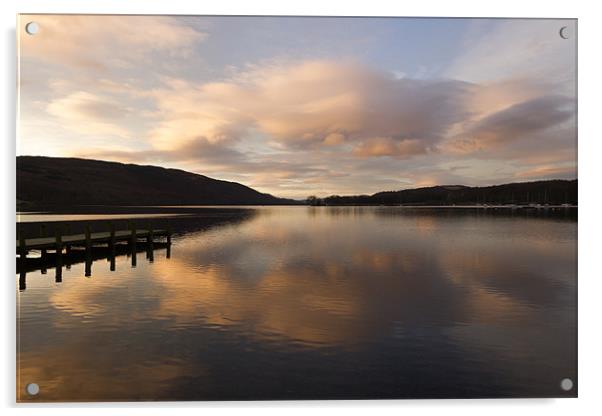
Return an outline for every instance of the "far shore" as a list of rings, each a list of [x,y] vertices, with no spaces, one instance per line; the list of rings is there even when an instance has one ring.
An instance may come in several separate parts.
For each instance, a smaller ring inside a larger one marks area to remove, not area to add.
[[[162,205],[154,206],[116,206],[86,205],[63,207],[65,206],[33,206],[21,207],[16,211],[17,216],[22,215],[26,216],[35,215],[106,215],[108,220],[113,216],[117,219],[133,218],[138,215],[142,215],[148,218],[153,217],[163,217],[205,214],[209,215],[219,213],[234,213],[242,210],[272,208],[294,207],[299,208],[303,207],[310,208],[347,207],[351,208],[358,207],[382,207],[412,209],[470,209],[489,210],[493,209],[516,210],[540,210],[577,209],[578,205],[566,204],[557,205],[535,204],[475,204],[453,205],[437,205],[373,204],[320,204],[316,205],[304,204],[297,205],[198,205],[166,206]]]

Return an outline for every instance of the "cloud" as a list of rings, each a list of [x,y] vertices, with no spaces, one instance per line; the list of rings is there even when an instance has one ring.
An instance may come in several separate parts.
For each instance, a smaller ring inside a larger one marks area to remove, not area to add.
[[[347,153],[363,158],[390,158],[405,159],[434,152],[467,153],[498,147],[504,144],[531,138],[536,133],[564,123],[574,116],[572,101],[564,95],[548,95],[553,86],[548,83],[522,78],[479,84],[450,80],[430,80],[400,79],[353,62],[315,60],[296,62],[279,62],[251,67],[224,81],[198,84],[176,79],[165,79],[165,87],[152,91],[162,120],[151,132],[151,143],[163,152],[193,146],[199,136],[210,142],[229,146],[248,136],[259,134],[275,145],[285,149],[319,149],[332,148],[340,154]]]
[[[575,113],[572,99],[564,96],[554,95],[548,95],[521,102],[482,118],[471,125],[466,126],[463,132],[454,140],[453,145],[461,151],[469,152],[491,147],[498,146],[502,144],[527,138],[534,133],[560,125],[574,117]]]
[[[164,58],[189,56],[194,45],[206,38],[205,34],[182,24],[175,17],[157,16],[120,16],[98,15],[25,15],[20,18],[20,33],[24,32],[24,26],[30,21],[37,21],[41,30],[34,36],[20,36],[20,51],[23,57],[81,69],[90,69],[101,70],[132,67],[148,63],[148,55],[153,52],[160,52]]]
[[[563,26],[567,26],[575,33],[576,19],[501,19],[494,22],[485,20],[475,19],[467,32],[462,50],[445,72],[446,76],[471,82],[486,83],[504,79],[513,79],[522,78],[537,79],[563,86],[564,92],[574,92],[576,47],[575,39],[564,40],[559,35],[559,29]]]
[[[363,142],[354,149],[354,154],[363,157],[384,156],[403,157],[407,157],[428,152],[427,151],[427,147],[419,140],[413,139],[405,139],[400,141],[396,141],[390,138],[372,138]]]
[[[117,123],[131,111],[124,107],[117,102],[110,98],[93,94],[85,91],[78,91],[65,97],[53,100],[47,105],[47,112],[52,115],[60,119],[64,127],[79,133],[87,134],[91,132],[95,134],[113,135],[123,137],[129,137],[129,131]]]
[[[377,71],[353,62],[339,62],[324,60],[278,63],[254,67],[222,82],[196,84],[180,80],[165,79],[165,87],[152,91],[162,120],[151,133],[151,140],[154,146],[163,150],[177,148],[201,136],[212,142],[230,143],[256,131],[278,145],[291,148],[300,148],[350,145],[357,148],[355,153],[362,156],[378,156],[385,155],[408,156],[425,152],[428,147],[443,138],[448,128],[466,117],[465,98],[470,92],[470,85],[450,80],[430,81],[394,78],[390,73]],[[375,147],[387,147],[389,151],[375,151]]]
[[[450,67],[442,72],[426,66],[422,74],[443,74],[441,79],[418,77],[404,65],[403,47],[393,72],[378,60],[363,62],[334,53],[318,53],[271,49],[262,52],[251,42],[248,51],[229,43],[236,33],[229,31],[225,44],[223,32],[203,19],[157,16],[74,16],[26,15],[19,24],[34,20],[42,27],[38,36],[20,36],[21,75],[21,151],[27,154],[38,152],[40,130],[49,138],[47,154],[61,154],[159,164],[241,182],[278,195],[300,197],[312,194],[372,192],[421,184],[450,183],[481,184],[512,180],[520,175],[563,175],[547,168],[576,161],[574,107],[568,97],[574,97],[574,43],[557,37],[557,24],[571,25],[571,21],[488,21],[471,23],[464,45],[459,45],[451,65],[444,59],[436,64]],[[450,167],[468,160],[471,168],[454,170]],[[198,27],[215,28],[210,39]],[[416,63],[416,56],[408,56],[409,68]]]
[[[246,163],[244,154],[234,149],[222,145],[218,143],[214,143],[203,137],[199,137],[194,140],[171,150],[150,149],[142,150],[114,149],[90,149],[77,152],[77,156],[84,157],[106,159],[128,162],[140,161],[159,162],[188,161],[202,162],[213,165],[225,165],[232,166]]]
[[[450,134],[437,148],[442,152],[461,155],[479,153],[489,158],[505,159],[509,162],[515,161],[550,160],[562,155],[561,161],[575,160],[576,132],[575,119],[576,39],[563,40],[558,33],[560,27],[567,26],[575,34],[576,21],[571,19],[502,19],[496,21],[474,20],[466,34],[462,50],[445,71],[444,75],[472,83],[475,87],[468,106],[471,116],[451,129]]]
[[[550,178],[569,179],[573,179],[577,177],[577,166],[566,166],[544,165],[542,166],[538,166],[534,168],[518,172],[517,172],[515,176],[522,179],[533,179],[531,180],[540,179]]]
[[[566,96],[549,94],[555,87],[543,81],[519,78],[479,84],[452,80],[419,80],[397,77],[352,61],[311,60],[307,61],[280,61],[248,66],[227,78],[212,82],[199,82],[163,76],[160,86],[148,90],[128,93],[152,103],[153,110],[148,113],[145,149],[88,149],[79,156],[168,164],[219,178],[237,181],[282,196],[303,197],[310,193],[358,193],[358,183],[363,184],[360,192],[374,192],[419,184],[451,183],[484,184],[514,179],[516,172],[573,158],[574,102]],[[444,162],[468,157],[473,168],[454,172]]]

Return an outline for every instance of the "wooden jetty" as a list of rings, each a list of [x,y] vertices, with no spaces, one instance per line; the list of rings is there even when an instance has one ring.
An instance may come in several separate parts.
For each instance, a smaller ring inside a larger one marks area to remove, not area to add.
[[[165,238],[169,245],[171,242],[171,231],[168,229],[153,229],[151,228],[139,230],[133,228],[126,230],[115,230],[111,225],[111,230],[107,232],[99,232],[91,233],[88,226],[84,234],[64,235],[57,231],[54,237],[25,238],[22,234],[16,242],[17,253],[21,258],[25,258],[30,250],[36,250],[45,251],[49,249],[61,254],[64,248],[69,252],[70,248],[74,246],[82,246],[89,250],[93,246],[106,244],[110,247],[121,242],[126,242],[135,246],[138,239],[145,239],[147,244],[152,244],[156,238]]]
[[[115,258],[120,255],[129,255],[132,267],[136,267],[137,252],[146,250],[148,262],[154,262],[154,249],[166,249],[166,257],[170,259],[171,247],[171,231],[169,225],[164,229],[154,229],[150,225],[144,229],[137,229],[133,224],[128,222],[128,230],[116,230],[112,221],[109,225],[109,231],[97,232],[92,233],[89,225],[85,226],[84,233],[74,234],[61,234],[65,229],[69,232],[69,225],[55,227],[55,237],[44,236],[27,238],[20,232],[16,244],[18,257],[17,264],[17,271],[19,275],[19,291],[26,290],[26,273],[35,270],[41,270],[42,274],[46,274],[46,270],[51,267],[55,267],[55,282],[62,282],[62,267],[69,269],[72,264],[85,263],[85,276],[90,277],[92,273],[92,264],[96,259],[107,258],[110,263],[110,270],[115,271]],[[30,251],[40,251],[40,257],[27,257]],[[40,228],[42,236],[46,234],[46,224],[42,224]]]

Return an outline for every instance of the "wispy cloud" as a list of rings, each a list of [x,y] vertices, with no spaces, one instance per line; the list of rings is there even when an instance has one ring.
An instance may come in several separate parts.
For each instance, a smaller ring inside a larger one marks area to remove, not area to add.
[[[546,95],[516,104],[487,116],[466,127],[452,143],[458,149],[464,152],[476,151],[499,146],[506,143],[528,138],[534,133],[560,125],[573,117],[575,113],[572,100],[565,96]]]
[[[519,19],[481,20],[477,19],[472,21],[466,33],[462,51],[451,63],[445,72],[446,76],[471,82],[486,83],[504,79],[539,79],[563,87],[565,93],[573,90],[576,66],[575,62],[576,56],[575,39],[562,39],[559,35],[559,29],[564,26],[569,26],[574,34],[576,24],[575,20],[547,19]]]
[[[48,104],[47,109],[48,113],[59,118],[66,127],[79,133],[86,134],[91,131],[97,134],[114,135],[122,137],[129,137],[128,129],[118,125],[119,121],[124,118],[131,110],[124,107],[110,98],[95,95],[84,91],[80,91],[52,101]]]
[[[22,57],[26,59],[39,60],[61,66],[77,67],[81,70],[111,70],[149,64],[149,53],[158,51],[166,58],[191,55],[193,46],[205,39],[206,34],[181,24],[174,17],[158,16],[135,16],[81,15],[64,16],[58,15],[33,15],[41,30],[37,36],[22,36]],[[23,18],[20,22],[24,25],[30,20]]]

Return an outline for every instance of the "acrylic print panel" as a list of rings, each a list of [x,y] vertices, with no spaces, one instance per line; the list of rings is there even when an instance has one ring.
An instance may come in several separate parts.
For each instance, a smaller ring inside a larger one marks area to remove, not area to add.
[[[24,402],[183,400],[577,397],[577,254],[576,19],[497,19],[56,15],[21,15],[18,20],[19,108],[17,155],[17,401]]]

